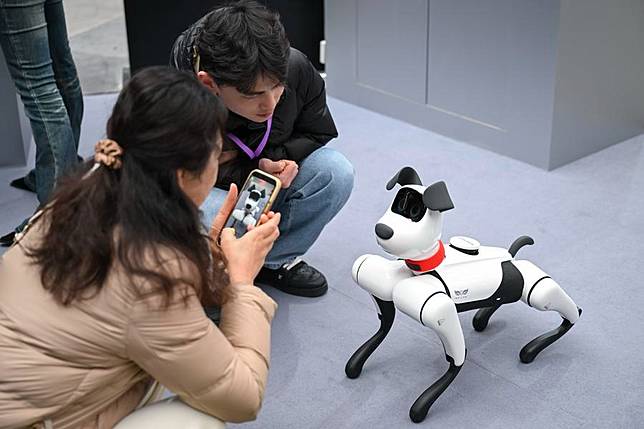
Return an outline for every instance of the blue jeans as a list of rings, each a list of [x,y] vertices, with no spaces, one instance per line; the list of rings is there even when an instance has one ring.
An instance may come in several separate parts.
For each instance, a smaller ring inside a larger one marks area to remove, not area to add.
[[[312,246],[324,228],[342,208],[350,196],[353,186],[354,170],[350,162],[340,153],[332,149],[323,147],[310,154],[299,166],[299,172],[289,188],[281,191],[272,210],[281,213],[280,235],[266,259],[266,267],[275,269],[303,254]],[[222,205],[228,192],[215,187],[201,207],[204,223],[209,226]]]
[[[27,182],[32,181],[41,205],[47,202],[57,179],[76,164],[81,121],[83,113],[83,102],[80,84],[69,46],[62,0],[0,0],[0,44],[4,52],[8,67],[29,118],[36,146],[36,159],[35,172],[26,177]]]

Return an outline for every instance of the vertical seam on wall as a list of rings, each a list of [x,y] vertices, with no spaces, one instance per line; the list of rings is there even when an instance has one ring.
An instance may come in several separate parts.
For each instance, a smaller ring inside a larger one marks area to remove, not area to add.
[[[359,47],[359,43],[358,39],[359,35],[359,27],[358,29],[359,21],[359,0],[355,0],[354,3],[355,22],[354,25],[355,32],[354,33],[354,44],[355,48],[354,65],[354,82],[359,82],[359,51],[358,53]]]
[[[429,84],[430,72],[429,68],[430,58],[429,48],[430,44],[430,0],[426,0],[426,46],[425,50],[426,58],[426,71],[425,82],[426,84],[424,94],[425,105],[429,105]]]

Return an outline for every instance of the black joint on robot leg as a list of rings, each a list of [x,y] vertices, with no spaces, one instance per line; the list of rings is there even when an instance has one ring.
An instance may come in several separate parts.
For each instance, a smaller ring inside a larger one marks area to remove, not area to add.
[[[511,245],[508,251],[511,255],[514,258],[516,254],[520,249],[526,245],[533,245],[534,241],[531,237],[527,236],[522,236],[518,238],[517,238]]]
[[[395,308],[392,301],[385,301],[373,296],[379,309],[379,317],[381,324],[379,330],[358,349],[351,357],[348,361],[345,367],[345,373],[349,378],[354,379],[359,376],[366,361],[370,356],[382,342],[392,327],[395,314]]]
[[[521,349],[519,356],[522,363],[531,363],[540,352],[563,336],[575,324],[564,318],[560,326],[536,338],[531,341]],[[578,308],[579,315],[581,315],[583,309]]]
[[[478,310],[473,318],[472,323],[474,328],[476,332],[481,332],[485,330],[491,317],[501,305],[494,305],[496,306],[485,307]]]
[[[428,413],[430,408],[433,404],[448,387],[459,373],[462,366],[455,366],[453,358],[447,355],[445,356],[450,365],[445,374],[435,382],[419,396],[411,407],[409,413],[410,419],[415,423],[419,423],[423,421]]]

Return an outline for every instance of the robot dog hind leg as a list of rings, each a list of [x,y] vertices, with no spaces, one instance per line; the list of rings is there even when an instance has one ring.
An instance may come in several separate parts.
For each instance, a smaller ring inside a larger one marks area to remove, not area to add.
[[[523,292],[521,300],[533,308],[543,311],[557,311],[563,319],[560,326],[530,341],[520,352],[520,361],[527,364],[534,360],[537,354],[563,336],[577,321],[582,311],[556,282],[535,265],[528,261],[514,261],[514,265],[519,269],[525,279]]]

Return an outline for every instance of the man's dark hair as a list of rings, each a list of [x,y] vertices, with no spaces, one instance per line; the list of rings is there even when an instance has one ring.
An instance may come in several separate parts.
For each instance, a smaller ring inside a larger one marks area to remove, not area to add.
[[[242,93],[250,93],[258,77],[263,75],[274,79],[281,83],[286,82],[290,45],[278,14],[253,1],[241,1],[212,11],[206,18],[197,40],[197,51],[200,57],[200,69],[209,73],[217,84],[233,86]]]
[[[176,170],[184,169],[199,177],[206,168],[211,155],[220,151],[220,140],[228,114],[221,101],[207,90],[192,73],[164,67],[151,67],[135,74],[120,94],[107,124],[107,137],[117,142],[123,149],[122,168],[115,170],[102,166],[85,178],[93,163],[88,161],[76,173],[60,182],[50,204],[44,208],[47,228],[43,240],[31,248],[28,253],[40,268],[43,285],[63,306],[93,296],[103,287],[116,261],[120,262],[124,273],[136,290],[138,279],[144,279],[170,299],[181,284],[191,286],[199,296],[208,295],[210,285],[218,285],[215,295],[217,300],[225,296],[224,287],[228,280],[220,264],[211,262],[211,246],[201,227],[199,210],[178,185]],[[180,278],[165,269],[168,253],[190,262],[192,278]],[[215,254],[215,262],[221,262],[223,255]]]

